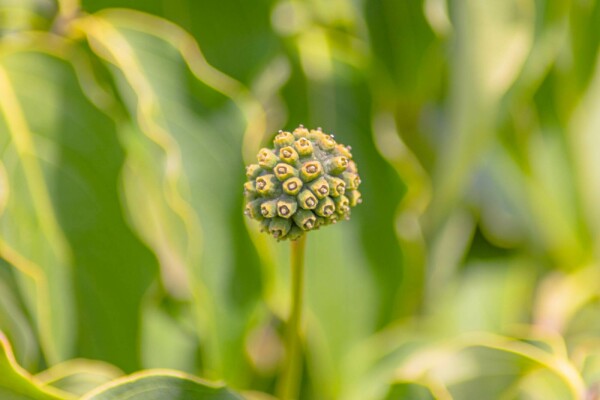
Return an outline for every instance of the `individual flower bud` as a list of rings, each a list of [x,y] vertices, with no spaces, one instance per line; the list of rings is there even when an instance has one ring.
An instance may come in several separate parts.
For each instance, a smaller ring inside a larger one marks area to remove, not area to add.
[[[246,175],[248,179],[256,179],[264,170],[257,164],[251,164],[246,167]]]
[[[268,200],[270,201],[265,201],[261,204],[260,209],[261,215],[265,218],[272,218],[277,215],[277,200]]]
[[[291,228],[292,224],[291,220],[277,217],[273,217],[269,226],[269,230],[274,237],[279,239],[285,237]]]
[[[254,181],[249,181],[244,183],[244,194],[247,200],[254,200],[258,195],[257,191],[256,190],[256,182]]]
[[[270,174],[259,176],[256,180],[256,188],[257,192],[264,196],[277,193],[278,185],[277,186],[278,181],[274,174]]]
[[[294,135],[296,139],[303,137],[307,137],[309,135],[309,131],[302,125],[301,125],[293,131],[293,135]]]
[[[318,129],[311,129],[308,134],[307,136],[311,141],[317,143],[320,138],[323,134],[323,132],[321,128],[316,128]]]
[[[296,176],[298,175],[298,171],[293,167],[288,164],[284,163],[280,163],[275,166],[274,170],[275,174],[280,181],[284,181],[291,177]]]
[[[310,190],[306,189],[305,189],[300,192],[301,193],[297,196],[298,202],[301,208],[309,210],[313,209],[317,206],[318,202],[317,198],[315,196]]]
[[[279,147],[282,147],[292,145],[295,140],[294,136],[290,132],[280,131],[276,136],[274,140],[275,145]]]
[[[316,221],[316,217],[311,211],[307,210],[300,209],[294,214],[293,219],[295,224],[303,230],[310,230],[314,228]]]
[[[358,204],[362,204],[362,197],[361,193],[357,190],[350,190],[346,195],[348,198],[350,207],[354,207]]]
[[[360,184],[360,179],[358,175],[354,173],[348,172],[344,172],[341,176],[345,183],[348,190],[355,189],[357,189]]]
[[[269,231],[269,227],[272,220],[272,219],[265,218],[260,221],[260,231],[263,232],[267,232]]]
[[[271,169],[277,164],[278,160],[274,153],[270,150],[266,148],[262,148],[259,152],[257,157],[259,166],[266,169]]]
[[[329,186],[326,179],[322,177],[310,183],[309,187],[318,199],[322,199],[327,196],[329,195]]]
[[[349,219],[350,209],[361,202],[360,193],[357,189],[361,182],[349,148],[335,142],[333,135],[325,134],[321,129],[309,130],[301,126],[291,133],[280,131],[274,140],[274,149],[262,148],[258,155],[258,163],[247,166],[246,173],[248,180],[244,185],[246,204],[244,213],[260,222],[262,231],[269,232],[279,240],[287,239],[296,240],[309,230],[314,230],[327,225],[333,224],[342,219]]]
[[[258,219],[262,218],[261,211],[261,207],[262,201],[261,199],[257,199],[255,200],[249,201],[246,205],[244,210],[244,214],[249,217],[254,219]]]
[[[345,195],[341,195],[341,196],[334,198],[333,200],[335,204],[337,213],[340,214],[344,214],[348,212],[349,210],[349,204],[350,206],[349,200]]]
[[[294,146],[296,150],[301,157],[304,157],[309,156],[313,154],[313,146],[311,142],[311,141],[304,137],[302,137],[294,143]]]
[[[308,161],[302,165],[300,172],[300,176],[303,181],[308,182],[313,180],[320,176],[323,171],[321,164],[317,161]]]
[[[305,232],[294,223],[291,228],[287,235],[287,238],[291,240],[296,240],[301,237],[304,233]]]
[[[327,173],[336,175],[341,173],[347,169],[348,165],[348,159],[344,156],[337,156],[331,158],[327,160],[326,165]]]
[[[358,174],[358,171],[356,165],[354,161],[350,160],[348,166],[346,170],[346,172],[350,172],[353,173]]]
[[[300,179],[296,177],[292,177],[285,181],[282,186],[283,190],[286,194],[294,196],[297,195],[300,191],[303,185],[303,183]]]
[[[294,148],[290,146],[286,146],[286,147],[281,148],[279,152],[279,156],[281,160],[289,164],[295,164],[298,160],[299,156],[297,152]]]
[[[341,179],[336,177],[326,176],[326,179],[329,185],[330,189],[330,195],[334,197],[340,196],[344,194],[346,186],[344,181]]]
[[[313,229],[319,229],[320,227],[328,224],[327,221],[328,221],[326,218],[317,216],[316,219],[315,224],[315,228]]]
[[[348,159],[352,159],[352,155],[349,147],[339,144],[338,143],[335,147],[336,151],[342,156],[346,157]]]
[[[322,134],[318,140],[318,143],[319,147],[325,151],[331,151],[335,148],[337,143],[331,135],[323,134]]]
[[[298,205],[297,201],[294,197],[282,196],[277,202],[277,214],[282,218],[289,218],[296,212]]]
[[[336,211],[336,207],[334,202],[330,197],[326,197],[319,201],[319,202],[315,210],[315,213],[319,216],[324,217],[326,218],[331,216]]]

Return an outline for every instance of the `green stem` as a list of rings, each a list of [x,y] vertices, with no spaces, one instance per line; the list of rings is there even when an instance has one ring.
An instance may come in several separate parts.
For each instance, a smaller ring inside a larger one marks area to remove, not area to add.
[[[281,400],[294,400],[298,398],[299,386],[301,374],[300,332],[303,292],[304,259],[306,234],[295,241],[291,241],[291,271],[292,301],[290,314],[287,329],[286,345],[287,355],[286,365],[281,378],[279,389],[279,396]]]

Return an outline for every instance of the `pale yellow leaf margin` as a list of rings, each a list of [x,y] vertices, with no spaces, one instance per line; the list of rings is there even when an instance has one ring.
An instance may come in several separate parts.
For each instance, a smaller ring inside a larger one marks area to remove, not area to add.
[[[418,382],[431,388],[433,392],[444,393],[439,391],[443,388],[443,384],[432,378],[430,371],[443,360],[447,360],[452,356],[468,348],[482,347],[514,354],[530,360],[552,372],[566,385],[570,392],[573,400],[583,399],[586,392],[586,385],[580,373],[570,360],[563,356],[550,353],[525,342],[495,334],[483,332],[476,332],[445,341],[414,354],[396,370],[396,382]],[[442,399],[447,399],[443,394]]]
[[[43,386],[43,384],[37,380],[35,376],[32,376],[29,372],[24,369],[17,363],[10,344],[4,335],[0,330],[0,355],[4,355],[9,365],[16,374],[29,381],[41,392],[58,400],[75,400],[75,397],[67,393],[55,388]]]
[[[192,73],[197,79],[233,101],[243,114],[246,122],[246,127],[243,137],[243,142],[241,152],[246,165],[256,161],[256,154],[267,134],[267,113],[264,106],[244,84],[227,75],[211,65],[205,57],[195,38],[183,29],[170,21],[152,15],[129,9],[104,9],[93,15],[97,18],[101,18],[123,27],[162,39],[178,51]],[[258,229],[249,229],[250,236],[267,271],[276,271],[276,262],[269,248],[269,243],[263,235],[258,234]]]
[[[28,188],[37,215],[40,221],[40,228],[56,253],[57,258],[67,266],[70,255],[69,248],[55,215],[40,165],[36,161],[36,153],[32,135],[6,70],[0,64],[0,113],[4,116],[16,150],[23,165]],[[33,279],[38,290],[37,305],[39,316],[38,327],[40,331],[53,332],[49,305],[50,291],[42,268],[34,262],[21,254],[0,237],[0,255],[16,268]],[[39,334],[43,349],[48,361],[52,363],[57,362],[60,358],[54,342],[45,335]]]
[[[179,371],[164,369],[151,369],[138,372],[128,376],[120,378],[99,387],[84,395],[80,400],[91,400],[97,395],[111,389],[122,385],[134,383],[142,379],[152,377],[171,377],[189,381],[205,386],[216,389],[221,389],[226,387],[222,382],[211,382]]]

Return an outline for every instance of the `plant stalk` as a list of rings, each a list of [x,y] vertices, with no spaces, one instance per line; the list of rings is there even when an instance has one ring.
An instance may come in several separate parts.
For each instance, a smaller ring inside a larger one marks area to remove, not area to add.
[[[295,241],[291,241],[291,275],[292,295],[291,308],[286,335],[286,345],[287,355],[285,368],[281,377],[279,388],[279,396],[281,400],[296,400],[298,397],[302,366],[302,362],[300,347],[300,329],[302,316],[304,265],[306,234]]]

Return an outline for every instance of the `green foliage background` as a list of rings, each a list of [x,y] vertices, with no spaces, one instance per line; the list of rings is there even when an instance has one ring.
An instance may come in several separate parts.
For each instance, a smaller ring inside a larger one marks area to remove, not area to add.
[[[302,399],[597,399],[600,392],[600,272],[598,264],[600,213],[600,70],[597,62],[600,37],[600,3],[595,0],[82,0],[0,0],[0,332],[0,394],[2,399],[96,399],[118,399],[130,390],[155,390],[159,399],[262,399],[273,393],[283,355],[282,334],[289,304],[288,243],[277,243],[241,215],[244,167],[278,129],[292,129],[300,123],[334,133],[340,142],[351,145],[361,174],[364,202],[348,221],[308,235]],[[198,380],[192,376],[222,381],[242,394]],[[123,379],[124,373],[162,368]]]

